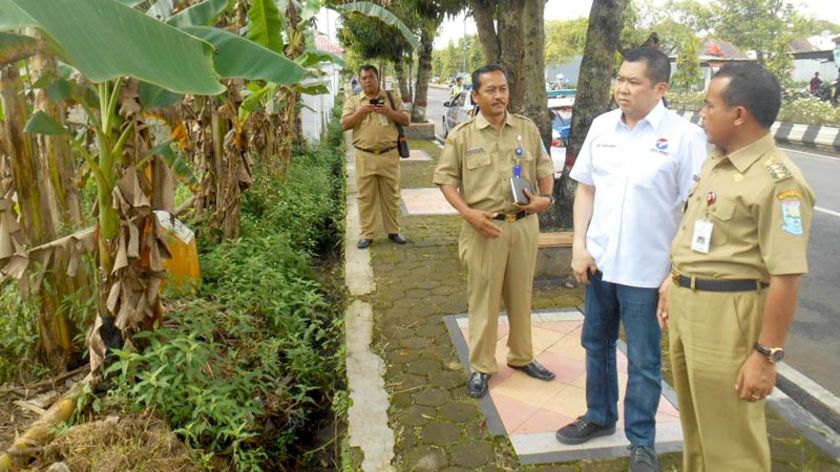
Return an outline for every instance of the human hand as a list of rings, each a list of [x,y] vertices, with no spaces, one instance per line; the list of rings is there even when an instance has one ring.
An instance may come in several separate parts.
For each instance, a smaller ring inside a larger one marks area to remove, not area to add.
[[[376,110],[376,106],[374,105],[364,105],[359,108],[357,113],[358,113],[363,117],[368,115]]]
[[[776,380],[776,372],[775,365],[770,362],[765,356],[757,352],[753,351],[741,368],[737,376],[735,388],[740,398],[749,401],[758,401],[767,397],[772,391],[775,386]]]
[[[502,232],[501,228],[493,223],[492,219],[498,214],[496,213],[470,209],[464,216],[465,220],[485,237],[491,239],[501,238]]]
[[[580,283],[584,285],[589,285],[589,274],[597,273],[598,269],[594,259],[585,247],[581,247],[573,246],[572,259],[571,265],[575,279]]]
[[[516,206],[521,210],[529,214],[538,213],[542,212],[550,206],[551,200],[547,197],[536,195],[524,188],[523,192],[529,199],[529,203],[526,205],[516,203]]]
[[[662,282],[659,288],[659,297],[657,307],[657,319],[660,327],[663,331],[668,328],[668,323],[670,306],[668,297],[672,282],[670,275]]]

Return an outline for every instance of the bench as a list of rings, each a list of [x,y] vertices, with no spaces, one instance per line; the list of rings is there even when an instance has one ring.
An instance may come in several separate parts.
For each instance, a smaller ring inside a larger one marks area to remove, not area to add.
[[[539,235],[539,247],[535,272],[535,279],[540,280],[561,279],[571,276],[571,250],[573,239],[573,232],[546,232]]]

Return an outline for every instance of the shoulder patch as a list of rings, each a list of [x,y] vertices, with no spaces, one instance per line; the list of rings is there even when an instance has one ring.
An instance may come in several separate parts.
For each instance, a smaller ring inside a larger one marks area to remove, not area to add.
[[[804,234],[804,230],[802,222],[801,211],[801,203],[799,199],[788,199],[781,202],[781,208],[783,221],[782,227],[783,231],[793,235],[799,236]]]
[[[766,161],[766,167],[771,178],[775,182],[779,182],[787,179],[792,177],[791,173],[783,163],[777,161],[771,160]]]
[[[794,199],[801,199],[803,194],[797,190],[788,190],[777,193],[777,197],[779,200]]]

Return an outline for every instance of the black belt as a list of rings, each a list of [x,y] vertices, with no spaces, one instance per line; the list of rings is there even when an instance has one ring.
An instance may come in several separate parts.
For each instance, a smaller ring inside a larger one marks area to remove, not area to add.
[[[398,147],[394,146],[378,150],[375,150],[363,148],[358,146],[354,146],[356,149],[361,151],[378,155],[388,152],[397,148]]]
[[[672,273],[672,281],[681,287],[688,288],[699,291],[722,292],[731,292],[756,291],[769,286],[768,283],[757,280],[746,279],[734,280],[725,280],[703,279],[681,275],[676,273]]]
[[[529,215],[524,211],[520,211],[516,213],[499,213],[492,219],[501,221],[514,222],[519,220]]]

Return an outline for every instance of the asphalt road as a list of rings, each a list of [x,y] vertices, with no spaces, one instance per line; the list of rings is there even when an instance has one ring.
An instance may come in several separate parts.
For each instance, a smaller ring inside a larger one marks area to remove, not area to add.
[[[798,308],[786,346],[786,362],[834,394],[840,397],[840,377],[838,367],[840,363],[840,153],[784,147],[788,154],[802,170],[816,195],[817,205],[812,226],[809,250],[809,273],[803,277]],[[442,104],[449,98],[448,90],[429,88],[427,118],[435,123],[437,136],[442,136],[441,118],[445,110]]]
[[[450,98],[448,89],[442,89],[430,87],[428,90],[426,118],[435,123],[435,131],[437,136],[442,138],[443,134],[442,125],[442,117],[446,109],[442,104]]]
[[[787,153],[801,169],[816,195],[816,207],[811,232],[808,257],[809,273],[803,277],[797,311],[786,346],[786,362],[834,394],[840,397],[840,376],[837,369],[840,364],[840,154],[820,151],[802,151],[786,148]]]

